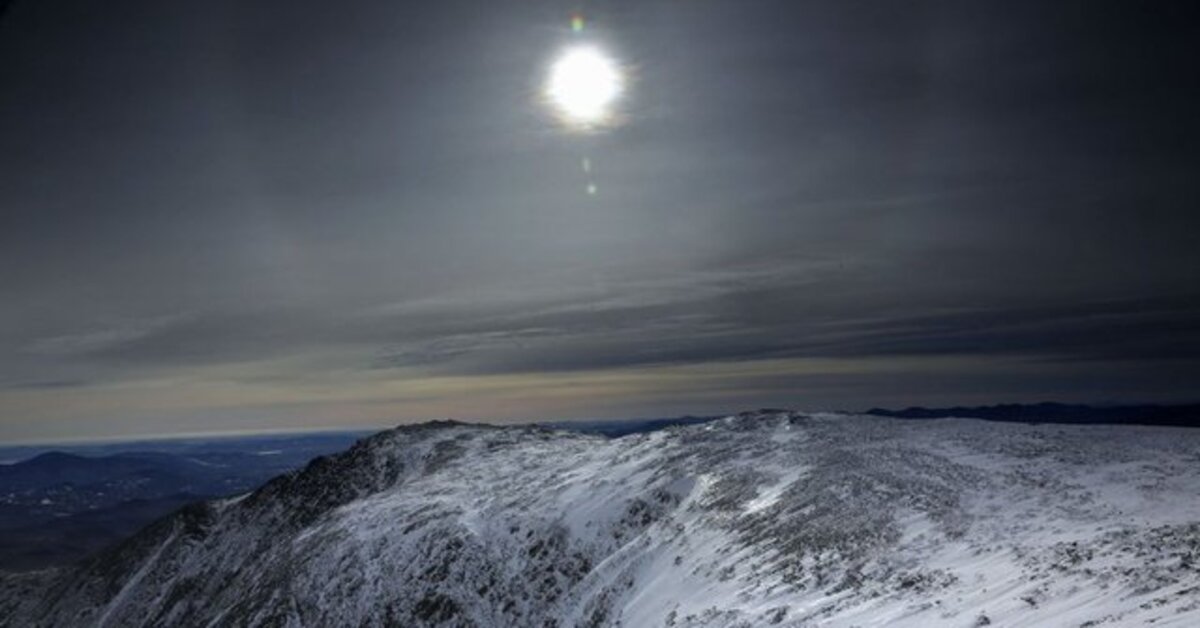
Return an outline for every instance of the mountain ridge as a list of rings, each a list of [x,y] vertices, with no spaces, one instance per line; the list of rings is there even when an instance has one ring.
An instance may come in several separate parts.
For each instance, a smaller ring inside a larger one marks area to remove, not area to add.
[[[1052,402],[1041,402],[1033,404],[999,404],[987,406],[960,406],[937,408],[913,406],[900,410],[874,408],[867,410],[864,414],[901,418],[924,419],[947,418],[976,418],[985,420],[1032,423],[1156,425],[1182,427],[1200,427],[1200,404],[1187,404],[1165,405],[1153,404],[1098,406]]]
[[[1187,625],[1200,619],[1200,575],[1189,557],[1200,557],[1200,506],[1194,498],[1200,442],[1195,432],[1130,426],[1024,426],[968,420],[906,421],[880,417],[774,411],[745,413],[711,422],[613,439],[541,428],[445,423],[404,426],[365,438],[344,453],[322,457],[241,497],[194,504],[80,566],[0,580],[0,625],[192,626],[221,625],[505,626],[973,625],[985,619],[998,625],[1068,619],[1113,626],[1155,619],[1159,625]]]

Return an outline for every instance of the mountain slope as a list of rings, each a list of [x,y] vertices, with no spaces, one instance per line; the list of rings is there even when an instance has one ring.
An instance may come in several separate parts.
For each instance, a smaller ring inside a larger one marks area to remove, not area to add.
[[[543,430],[440,423],[394,429],[276,480],[245,497],[193,505],[76,569],[8,577],[0,591],[0,625],[522,626],[993,625],[1200,625],[1200,433],[1180,429],[1125,426],[1027,426],[964,420],[919,421],[769,411],[618,439]]]
[[[280,474],[301,467],[315,456],[346,449],[358,439],[353,433],[323,433],[80,445],[70,446],[75,452],[48,451],[12,464],[0,464],[0,572],[23,571],[68,564],[128,536],[166,514],[192,501],[238,495],[254,489]],[[161,450],[141,450],[145,447],[157,447]]]

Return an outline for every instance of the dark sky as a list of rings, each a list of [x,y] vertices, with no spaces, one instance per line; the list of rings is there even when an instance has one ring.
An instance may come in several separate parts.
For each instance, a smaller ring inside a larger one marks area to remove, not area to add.
[[[570,1],[323,2],[15,0],[0,22],[0,440],[378,424],[443,417],[501,420],[715,413],[768,405],[816,409],[1012,401],[1195,401],[1200,383],[1200,141],[1197,21],[1182,2],[826,2],[594,0],[586,33],[626,65],[630,79],[618,127],[586,135],[562,128],[537,99],[548,64],[569,39]],[[581,157],[592,160],[598,194],[586,195]]]

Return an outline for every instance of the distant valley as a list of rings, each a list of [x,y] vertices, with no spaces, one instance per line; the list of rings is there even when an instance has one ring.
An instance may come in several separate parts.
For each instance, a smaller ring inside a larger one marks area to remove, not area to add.
[[[145,525],[192,502],[248,492],[281,473],[300,467],[316,456],[342,451],[365,434],[357,432],[170,440],[66,446],[43,452],[44,447],[9,447],[0,451],[8,459],[32,456],[0,467],[0,570],[19,571],[66,564],[130,536]]]

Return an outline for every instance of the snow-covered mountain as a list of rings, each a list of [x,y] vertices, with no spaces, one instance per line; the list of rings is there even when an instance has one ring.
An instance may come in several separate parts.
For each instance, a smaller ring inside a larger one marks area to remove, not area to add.
[[[582,626],[673,627],[726,626],[1018,626],[1200,626],[1200,430],[1131,426],[1035,426],[952,419],[924,421],[762,410],[704,424],[615,439],[540,429],[434,423],[382,432],[333,457],[322,458],[243,497],[191,506],[77,568],[11,576],[0,582],[0,626]]]

